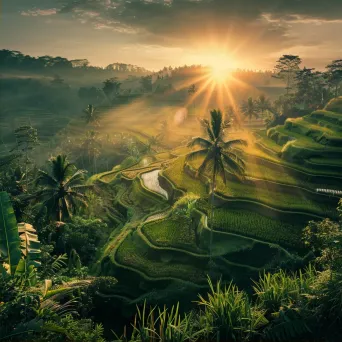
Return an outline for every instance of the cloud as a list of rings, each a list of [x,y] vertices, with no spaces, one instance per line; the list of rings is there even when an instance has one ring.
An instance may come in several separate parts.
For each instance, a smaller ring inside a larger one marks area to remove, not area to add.
[[[234,45],[243,37],[250,41],[265,46],[272,44],[281,44],[283,48],[291,44],[290,39],[287,33],[291,21],[317,21],[342,20],[342,0],[336,0],[237,0],[95,0],[56,0],[61,5],[59,13],[72,13],[81,20],[86,20],[98,28],[107,28],[111,27],[120,32],[139,34],[139,40],[166,46],[175,45],[186,45],[200,42],[203,37],[216,36],[219,45],[228,40]],[[89,18],[89,13],[98,13],[97,17]]]
[[[208,50],[211,46],[214,54],[216,49],[235,51],[237,55],[248,55],[256,58],[281,51],[287,51],[299,46],[309,46],[327,40],[332,41],[331,46],[338,43],[337,32],[330,30],[331,36],[322,39],[319,31],[325,32],[327,27],[339,28],[342,21],[342,0],[167,0],[49,0],[54,2],[53,7],[57,7],[60,15],[66,14],[71,15],[82,23],[93,27],[98,30],[112,31],[125,35],[126,40],[148,46],[154,45],[167,48],[177,48],[199,50],[204,48]],[[27,15],[39,15],[36,10],[26,11]],[[321,41],[315,40],[315,35],[319,35]]]
[[[35,9],[23,11],[20,12],[21,15],[26,16],[47,16],[54,15],[57,13],[57,9],[55,8],[51,8],[49,9]]]

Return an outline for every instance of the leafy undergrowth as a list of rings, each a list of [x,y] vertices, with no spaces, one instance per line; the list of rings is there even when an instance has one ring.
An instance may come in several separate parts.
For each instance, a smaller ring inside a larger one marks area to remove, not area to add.
[[[281,246],[293,249],[300,249],[304,247],[301,241],[302,228],[304,228],[302,224],[291,223],[283,222],[279,220],[266,217],[257,213],[245,210],[240,210],[219,208],[214,211],[214,230],[220,230],[234,233],[281,245]]]

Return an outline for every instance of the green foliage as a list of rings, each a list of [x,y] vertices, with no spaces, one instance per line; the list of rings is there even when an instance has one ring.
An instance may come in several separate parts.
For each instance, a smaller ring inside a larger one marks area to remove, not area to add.
[[[77,170],[73,164],[69,162],[66,155],[58,155],[58,156],[50,160],[51,171],[50,174],[42,170],[39,170],[37,181],[37,184],[43,187],[35,193],[34,198],[37,200],[42,201],[41,206],[41,214],[45,207],[46,208],[48,216],[54,220],[59,221],[70,218],[76,211],[78,205],[87,206],[86,197],[82,192],[90,189],[91,185],[84,185],[85,176],[86,170]]]
[[[300,315],[299,310],[294,309],[287,307],[283,307],[278,312],[273,315],[274,319],[264,331],[266,341],[272,341],[285,342],[297,340],[304,337],[308,335],[311,331],[304,318]]]
[[[0,192],[0,258],[4,260],[5,259],[9,265],[9,272],[13,275],[21,257],[21,252],[20,248],[21,244],[20,237],[19,237],[17,224],[12,205],[9,197],[6,192]]]
[[[328,267],[333,270],[340,269],[342,265],[342,231],[341,224],[333,222],[328,219],[319,222],[311,221],[309,222],[307,227],[303,230],[303,239],[305,244],[311,248],[314,252],[318,253],[318,258],[315,260],[324,267]]]
[[[255,119],[259,118],[258,111],[259,113],[259,107],[258,102],[257,102],[251,97],[249,97],[248,100],[243,102],[241,106],[241,111],[244,116],[245,116],[250,120],[254,117]]]
[[[182,197],[175,202],[172,208],[172,216],[184,216],[190,219],[192,211],[195,209],[197,201],[201,198],[200,197],[192,193],[187,193]]]
[[[266,273],[260,276],[259,281],[254,281],[253,289],[257,297],[257,303],[269,313],[278,312],[279,309],[284,306],[289,306],[304,299],[304,295],[308,295],[312,292],[311,288],[317,275],[316,271],[311,266],[305,272],[299,271],[299,273],[287,274],[282,270],[274,274]]]
[[[63,226],[60,239],[65,249],[66,253],[70,254],[72,250],[75,250],[84,264],[88,265],[97,257],[97,252],[104,244],[108,235],[108,228],[106,223],[99,219],[86,219],[76,216],[72,220]],[[60,253],[65,251],[59,250]]]
[[[258,330],[268,323],[263,311],[258,308],[253,306],[247,294],[243,291],[239,291],[237,287],[231,283],[223,287],[219,280],[215,287],[209,278],[210,293],[208,293],[208,300],[200,295],[198,304],[204,308],[201,314],[201,324],[207,334],[206,340],[214,338],[218,341],[248,341],[258,335]]]
[[[124,342],[132,342],[136,341],[145,342],[155,341],[172,342],[183,342],[196,340],[197,337],[201,335],[202,331],[200,330],[196,330],[194,323],[194,316],[192,313],[188,314],[180,314],[179,304],[168,309],[165,307],[162,309],[155,307],[148,308],[145,302],[142,308],[137,307],[137,313],[132,325],[133,330],[130,336],[125,332],[121,337],[117,337],[117,341]]]
[[[38,239],[37,233],[33,226],[27,223],[18,223],[18,230],[21,242],[21,251],[26,263],[26,267],[30,267],[31,265],[35,267],[39,267],[41,265],[40,260],[41,251],[40,248],[40,243]]]
[[[105,339],[103,337],[104,330],[102,325],[93,323],[91,319],[75,319],[70,315],[66,315],[66,316],[56,320],[48,321],[44,324],[42,328],[43,332],[42,336],[38,341],[45,342],[62,342],[66,340],[76,342],[105,342]]]
[[[91,104],[90,103],[84,111],[83,109],[84,115],[85,113],[84,117],[87,124],[91,123],[92,124],[96,124],[98,127],[99,125],[97,112],[96,114],[96,108]]]

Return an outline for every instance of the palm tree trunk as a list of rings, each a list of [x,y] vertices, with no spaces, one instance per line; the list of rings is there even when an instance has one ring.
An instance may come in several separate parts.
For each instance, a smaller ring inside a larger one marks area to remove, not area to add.
[[[28,142],[26,142],[26,154],[25,169],[26,187],[26,191],[28,192]]]
[[[214,203],[214,197],[216,185],[216,169],[215,165],[213,170],[212,181],[212,185],[211,202],[211,206],[210,231],[210,242],[209,246],[210,250],[210,262],[212,259],[212,251],[213,237],[213,233],[214,215],[214,209],[213,211]]]

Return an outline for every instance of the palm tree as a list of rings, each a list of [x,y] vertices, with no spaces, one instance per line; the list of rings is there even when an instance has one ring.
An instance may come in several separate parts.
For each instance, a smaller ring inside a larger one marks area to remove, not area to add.
[[[83,109],[84,114],[86,114],[82,117],[85,118],[87,124],[91,123],[96,125],[99,126],[98,117],[96,112],[96,108],[91,104],[90,103],[84,111]]]
[[[93,172],[96,173],[96,161],[99,156],[101,153],[98,147],[102,146],[101,145],[98,136],[98,132],[93,130],[89,131],[87,131],[84,139],[81,146],[83,153],[85,152],[88,156],[88,163],[90,164],[92,158],[93,162]]]
[[[238,139],[228,141],[224,141],[227,125],[222,119],[222,114],[220,110],[212,110],[210,113],[211,117],[211,121],[204,119],[200,120],[207,137],[206,138],[200,137],[193,138],[191,142],[187,145],[190,147],[198,146],[200,149],[189,153],[186,157],[186,162],[201,157],[205,158],[198,169],[197,173],[202,174],[206,171],[211,172],[211,222],[210,245],[210,259],[212,256],[212,242],[213,220],[213,209],[214,195],[216,187],[216,182],[217,176],[220,176],[226,185],[226,170],[227,170],[236,176],[242,178],[244,174],[245,164],[243,160],[239,157],[234,148],[240,145],[247,145],[246,141]]]
[[[235,106],[230,105],[225,108],[225,120],[229,122],[235,119],[236,115],[236,111],[234,107]]]
[[[241,110],[242,114],[243,114],[251,120],[253,117],[258,118],[258,109],[256,103],[251,96],[250,98],[249,96],[248,100],[243,102],[241,106]]]
[[[167,121],[168,120],[165,120],[160,123],[159,131],[160,130],[159,138],[164,139],[166,137],[168,137],[169,133],[169,125]]]
[[[159,134],[160,135],[150,136],[148,140],[148,144],[146,145],[145,154],[151,157],[153,158],[151,159],[155,159],[153,155],[153,154],[157,152],[156,147],[160,145],[160,143],[161,135]]]
[[[50,160],[51,166],[51,172],[49,173],[42,170],[38,170],[38,176],[36,182],[37,185],[41,185],[43,188],[37,191],[34,197],[38,200],[43,201],[41,210],[46,207],[48,216],[54,220],[61,221],[70,217],[75,213],[78,205],[78,204],[87,206],[86,197],[82,192],[92,186],[83,185],[86,170],[77,170],[75,166],[67,160],[66,155],[59,155]]]
[[[261,115],[262,116],[264,116],[264,112],[270,109],[271,105],[270,100],[263,94],[259,96],[256,102],[256,104],[257,108]]]

